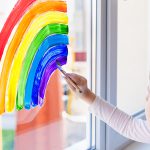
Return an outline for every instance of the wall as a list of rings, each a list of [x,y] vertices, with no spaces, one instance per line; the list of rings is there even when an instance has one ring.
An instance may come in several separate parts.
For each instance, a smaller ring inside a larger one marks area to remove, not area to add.
[[[147,89],[148,79],[148,59],[149,45],[148,23],[149,19],[148,12],[149,7],[148,4],[148,0],[121,0],[119,1],[118,2],[118,67],[118,85],[117,83],[118,89],[118,96],[117,94],[118,100],[118,106],[126,112],[131,114],[138,111],[143,108],[144,108]]]

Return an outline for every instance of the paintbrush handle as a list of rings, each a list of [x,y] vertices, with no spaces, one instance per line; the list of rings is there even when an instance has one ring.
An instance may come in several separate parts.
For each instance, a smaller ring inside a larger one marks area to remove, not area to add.
[[[60,69],[59,69],[65,77],[69,80],[72,85],[73,86],[81,93],[82,93],[81,89],[78,87],[74,80],[70,78],[64,70]]]
[[[58,68],[65,77],[69,80],[73,87],[77,89],[81,94],[82,92],[82,91],[77,85],[74,80],[70,78],[67,74],[62,68],[60,62],[59,63],[56,59],[56,63]]]
[[[74,80],[73,80],[68,76],[66,76],[67,78],[76,89],[81,93],[82,93],[81,89],[78,87]]]

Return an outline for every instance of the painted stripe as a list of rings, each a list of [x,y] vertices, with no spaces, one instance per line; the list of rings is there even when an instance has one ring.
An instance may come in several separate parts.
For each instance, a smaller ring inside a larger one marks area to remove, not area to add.
[[[25,13],[29,7],[30,6],[37,0],[19,0],[16,4],[12,11],[11,12],[4,25],[1,32],[0,33],[0,61],[2,56],[2,55],[4,51],[4,49],[8,40],[13,29],[17,23]]]
[[[21,21],[11,42],[7,50],[6,54],[2,68],[0,79],[0,114],[2,114],[5,110],[5,101],[6,87],[9,75],[9,73],[14,57],[18,47],[26,31],[30,24],[36,16],[45,12],[49,10],[55,10],[65,12],[67,11],[67,6],[65,2],[61,1],[48,1],[46,2],[41,2],[32,7],[30,11],[25,14]],[[0,44],[0,50],[2,54],[4,49],[3,43],[5,46],[6,44],[5,40],[7,40],[6,36],[10,36],[10,32],[13,31],[9,28],[11,27],[14,28],[14,24],[15,24],[18,22],[19,18],[18,18],[21,14],[23,15],[24,14],[23,11],[25,11],[31,3],[34,0],[20,0],[14,8],[14,10],[10,15],[7,20],[1,33],[0,34],[0,42],[2,42],[2,44]],[[3,34],[6,33],[6,35]],[[10,19],[10,23],[9,21]]]
[[[52,61],[54,62],[48,63],[48,64],[44,71],[40,85],[39,92],[38,101],[40,106],[42,106],[44,102],[45,92],[46,94],[46,88],[49,80],[53,72],[57,69],[56,60]],[[67,56],[62,56],[61,58],[61,55],[56,58],[61,64],[61,65],[65,65],[67,62]]]
[[[55,62],[57,58],[59,58],[61,56],[66,56],[66,58],[68,54],[68,50],[66,46],[56,46],[56,48],[49,50],[41,60],[41,61],[38,66],[35,76],[34,81],[32,92],[32,106],[35,106],[39,104],[38,101],[38,94],[43,100],[44,96],[46,87],[48,79],[43,77],[47,77],[48,76],[44,76],[44,73],[47,66],[54,61]],[[49,73],[53,73],[51,71],[51,68],[54,72],[55,68],[51,67],[49,71],[51,72]],[[54,64],[55,66],[57,65],[55,64]]]
[[[33,3],[36,1],[34,0],[20,0],[22,1],[18,2],[9,16],[5,24],[4,25],[2,30],[0,34],[0,60],[4,51],[4,49],[12,31],[19,20],[22,18],[21,22],[17,30],[16,35],[20,34],[19,35],[19,37],[17,36],[18,45],[16,42],[15,46],[17,49],[20,40],[18,39],[22,39],[23,36],[26,30],[33,19],[36,15],[41,14],[48,11],[58,11],[67,12],[67,7],[66,2],[62,1],[49,1]],[[35,5],[32,4],[34,3]],[[30,8],[31,5],[31,10]],[[26,14],[24,13],[27,12]],[[23,19],[22,17],[23,15]]]
[[[27,32],[25,34],[15,56],[14,61],[11,68],[10,73],[10,77],[9,79],[7,92],[9,92],[6,95],[6,111],[8,112],[12,112],[14,109],[17,92],[17,87],[19,79],[22,66],[24,58],[25,58],[26,54],[27,51],[30,45],[34,38],[41,29],[48,24],[55,23],[60,23],[67,24],[68,22],[68,18],[66,14],[66,13],[59,12],[53,11],[49,11],[51,12],[47,12],[35,18]]]
[[[40,61],[41,58],[44,54],[46,49],[42,49],[43,45],[47,41],[43,41],[50,35],[55,34],[68,34],[68,27],[67,25],[59,24],[50,24],[46,26],[37,34],[37,35],[32,42],[28,50],[25,58],[23,63],[22,70],[20,76],[18,88],[18,93],[17,97],[18,97],[16,101],[16,106],[17,110],[19,110],[23,108],[24,101],[25,89],[26,84],[29,71],[30,71],[31,66],[34,61],[34,59],[38,58],[39,60],[36,61],[36,64],[40,62],[37,61]],[[62,39],[59,38],[64,36],[51,36],[51,40],[52,40],[58,41],[54,43],[61,44],[60,43],[61,39],[62,41],[65,39]],[[33,74],[35,67],[35,65],[32,71],[32,75]],[[61,42],[67,44],[68,40],[68,38],[65,43]],[[36,53],[40,55],[39,56],[37,55],[36,54]],[[42,46],[41,47],[41,48],[38,47]],[[59,40],[59,43],[58,42]]]
[[[24,101],[27,101],[29,105],[30,102],[31,104],[31,100],[32,90],[33,84],[36,71],[37,68],[39,63],[43,56],[49,48],[56,45],[63,44],[67,45],[68,43],[68,39],[67,35],[62,35],[56,34],[58,35],[52,35],[46,38],[42,43],[35,55],[31,65],[30,68],[29,72],[28,73],[27,79],[23,80],[23,84],[21,88],[21,84],[18,89],[19,90],[21,91],[18,91],[18,97],[17,95],[18,99],[15,101],[17,102],[16,105],[18,110],[22,109],[24,104]]]

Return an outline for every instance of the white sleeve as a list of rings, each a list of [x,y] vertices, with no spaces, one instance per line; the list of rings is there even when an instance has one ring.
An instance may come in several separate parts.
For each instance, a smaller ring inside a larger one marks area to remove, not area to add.
[[[116,131],[122,135],[132,140],[144,143],[149,143],[150,145],[150,126],[147,122],[146,120],[142,120],[140,119],[134,118],[131,116],[120,110],[112,105],[108,103],[104,100],[98,97],[96,97],[96,98],[89,108],[89,111],[98,117],[107,124],[111,127]]]

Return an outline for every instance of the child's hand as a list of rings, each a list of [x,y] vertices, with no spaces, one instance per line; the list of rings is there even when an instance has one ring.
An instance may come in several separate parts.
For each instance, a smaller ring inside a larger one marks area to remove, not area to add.
[[[76,84],[80,89],[82,92],[80,93],[71,83],[69,79],[65,77],[66,80],[69,86],[76,95],[78,96],[82,99],[86,101],[86,102],[90,104],[95,100],[96,96],[89,88],[88,90],[87,83],[87,79],[86,79],[83,77],[79,75],[71,73],[72,74],[67,74],[67,76],[69,76]]]

